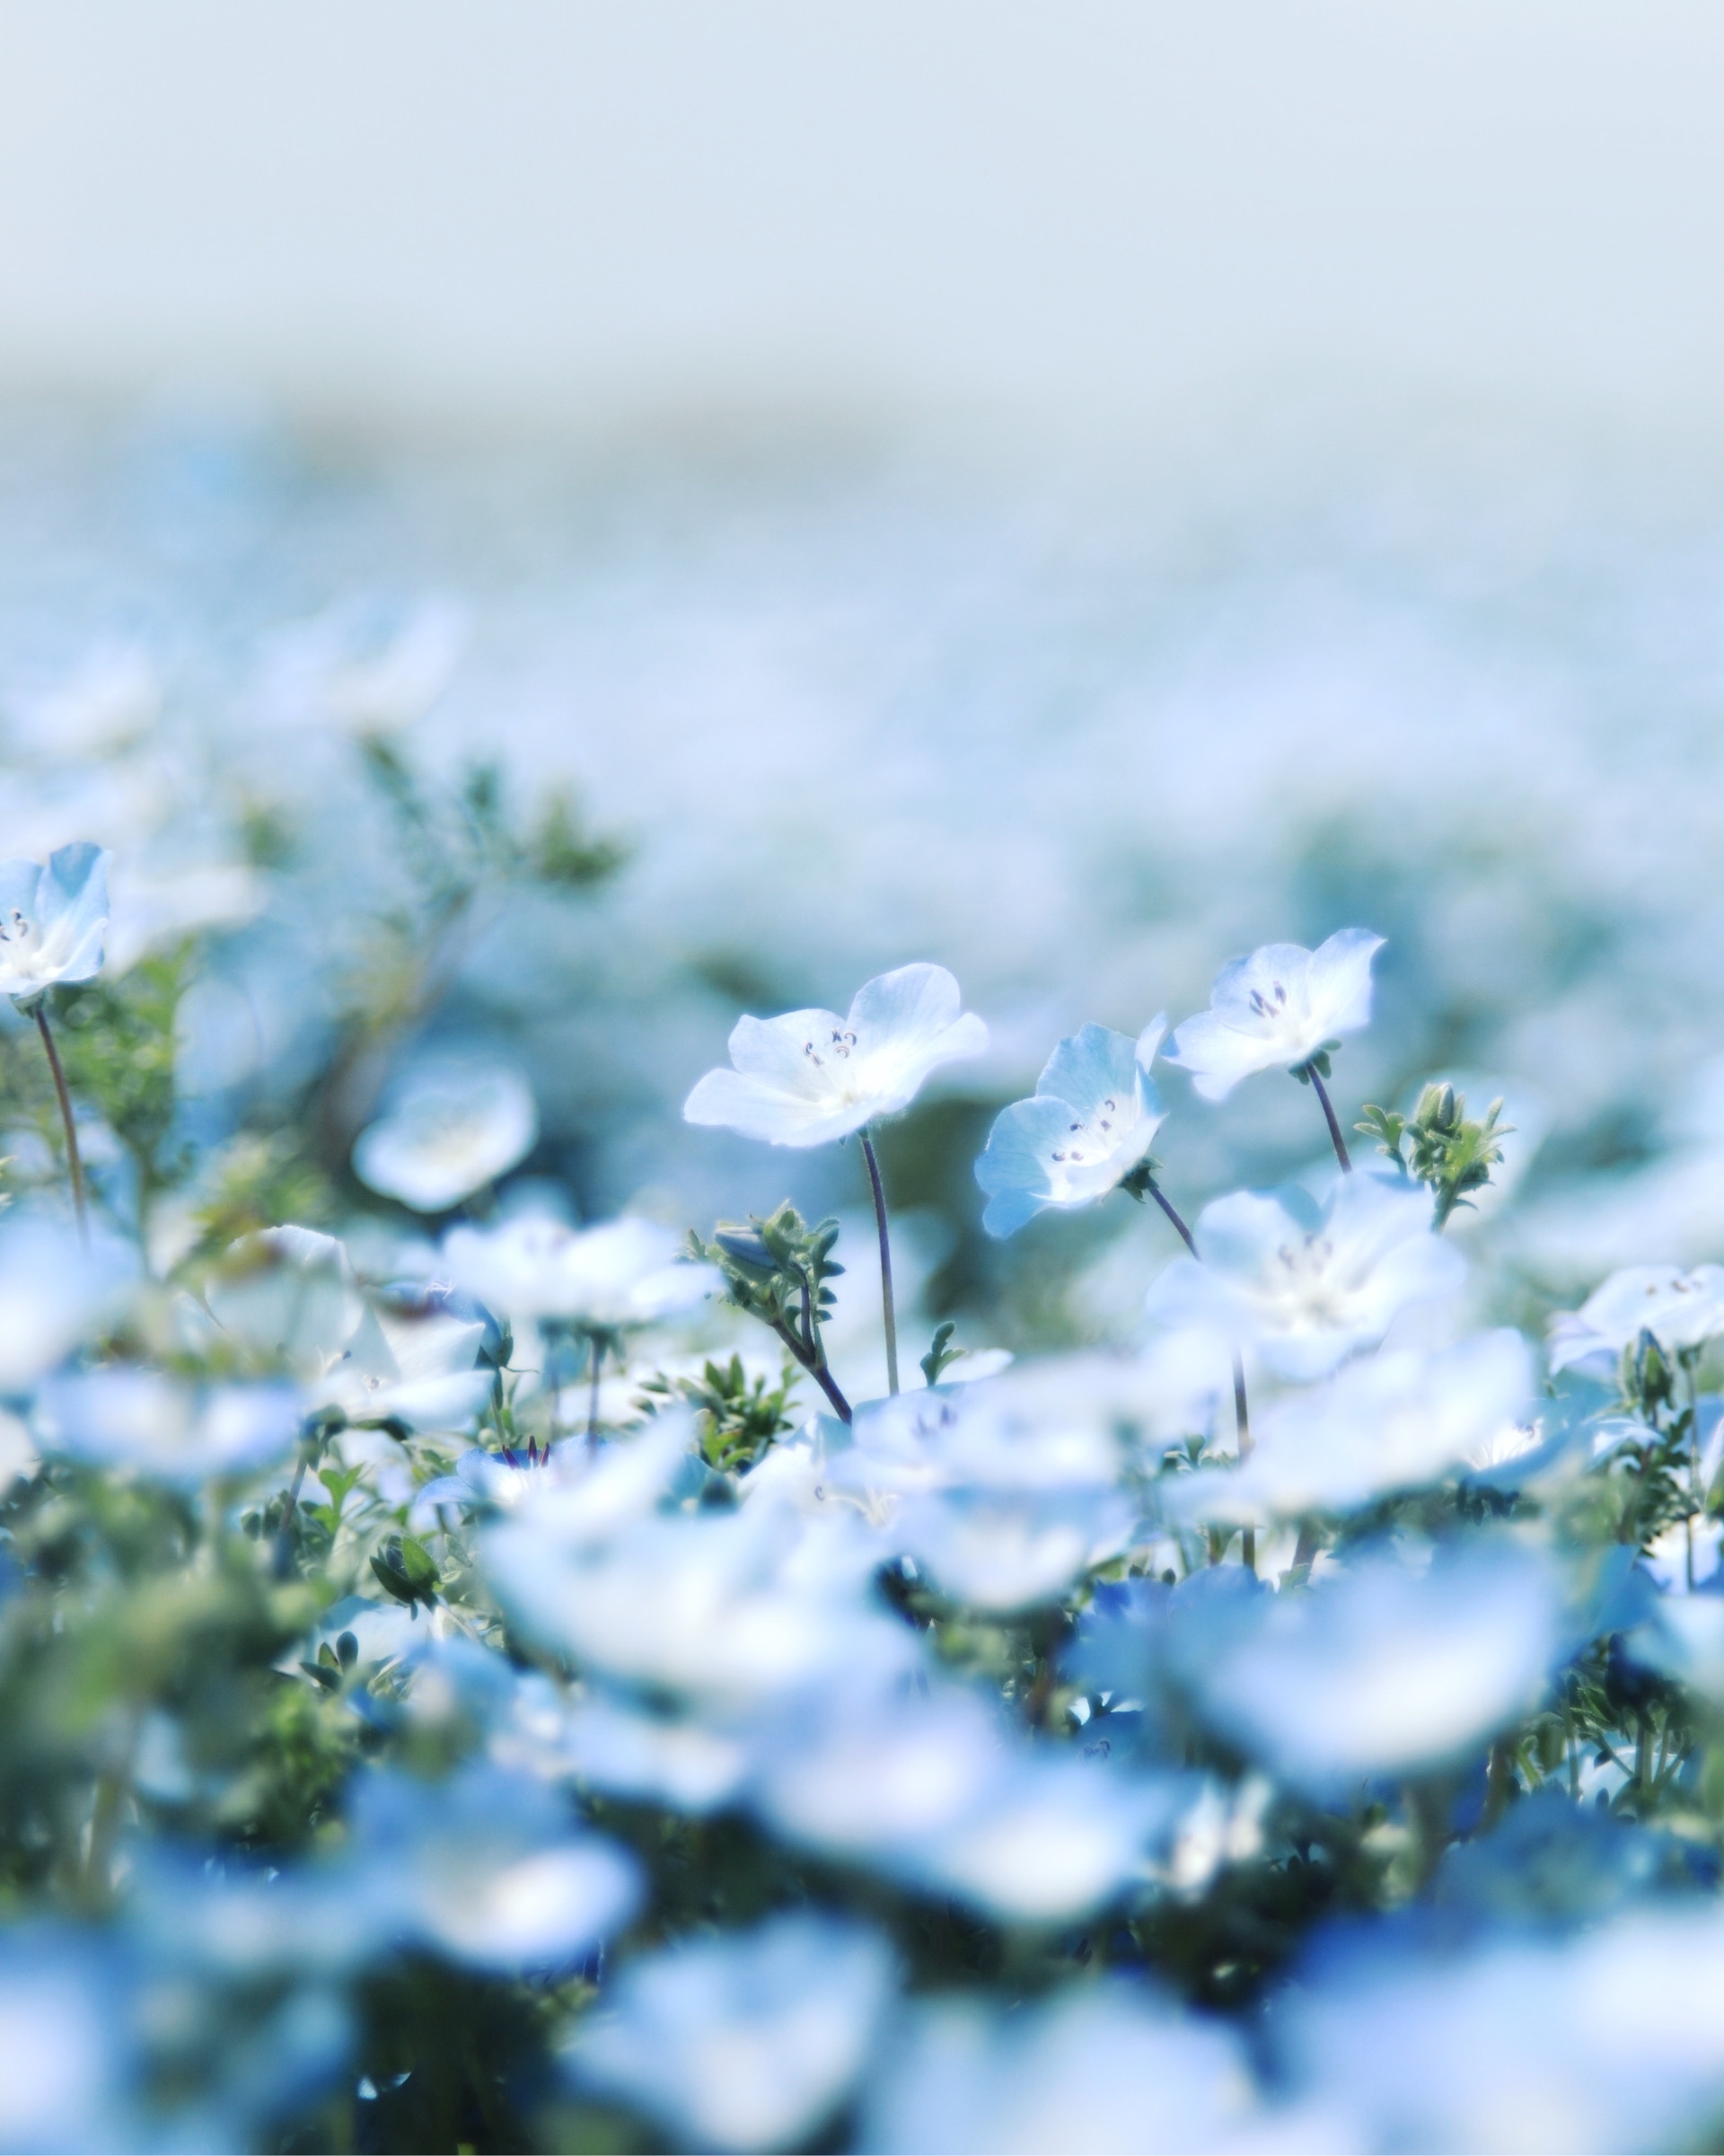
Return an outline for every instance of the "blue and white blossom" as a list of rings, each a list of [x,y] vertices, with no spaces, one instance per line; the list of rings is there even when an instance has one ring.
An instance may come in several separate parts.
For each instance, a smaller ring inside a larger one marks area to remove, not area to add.
[[[981,1017],[963,1011],[959,984],[945,968],[924,963],[902,967],[871,980],[858,991],[845,1017],[819,1008],[793,1011],[770,1020],[743,1016],[729,1035],[732,1068],[709,1070],[690,1093],[682,1113],[689,1122],[727,1128],[769,1142],[801,1148],[832,1142],[909,1106],[932,1071],[950,1060],[978,1056],[988,1049],[988,1030]]]
[[[1164,1115],[1149,1071],[1166,1024],[1160,1013],[1135,1040],[1092,1023],[1059,1043],[1038,1079],[1035,1095],[1002,1109],[975,1167],[976,1181],[989,1196],[982,1224],[990,1236],[1007,1237],[1042,1209],[1071,1209],[1104,1197],[1145,1160]]]
[[[0,1219],[0,1394],[16,1395],[123,1315],[138,1288],[140,1270],[136,1255],[119,1240],[98,1233],[86,1248],[69,1225],[44,1215],[18,1211]]]
[[[383,1115],[363,1131],[353,1148],[353,1170],[365,1185],[423,1214],[442,1214],[521,1163],[537,1141],[540,1120],[532,1090],[518,1072],[505,1066],[471,1067],[431,1065],[411,1074]]]
[[[1148,1314],[1158,1325],[1209,1327],[1252,1348],[1276,1375],[1306,1381],[1326,1374],[1356,1351],[1381,1341],[1402,1307],[1453,1292],[1465,1277],[1465,1260],[1430,1230],[1430,1200],[1420,1185],[1360,1170],[1338,1180],[1321,1201],[1298,1185],[1234,1193],[1204,1208],[1193,1230],[1201,1258],[1177,1257],[1161,1274],[1148,1296]]]
[[[547,1214],[525,1211],[491,1228],[463,1225],[449,1230],[441,1249],[449,1277],[488,1306],[522,1324],[555,1320],[583,1328],[609,1331],[646,1324],[690,1310],[716,1291],[719,1282],[716,1268],[684,1261],[682,1240],[653,1221],[628,1217],[582,1230]]]
[[[662,2125],[685,2147],[723,2150],[772,2150],[805,2143],[822,2128],[846,2099],[874,2046],[893,1993],[893,1955],[881,1935],[853,1923],[800,1910],[770,1918],[749,1932],[682,1941],[633,1962],[596,2012],[580,2026],[564,2057],[576,2087],[617,2100]]]
[[[1222,1101],[1243,1078],[1265,1069],[1299,1070],[1326,1048],[1369,1025],[1372,999],[1371,963],[1385,939],[1360,927],[1338,931],[1314,951],[1290,944],[1271,944],[1226,965],[1212,986],[1210,1008],[1183,1022],[1173,1034],[1165,1060],[1191,1073],[1194,1088],[1206,1100]]]
[[[112,1365],[51,1378],[38,1391],[32,1427],[41,1452],[186,1486],[251,1473],[279,1462],[290,1453],[301,1431],[306,1402],[297,1387],[282,1383],[192,1385],[146,1367]]]
[[[23,1002],[40,997],[51,987],[90,981],[101,971],[110,911],[107,877],[112,855],[92,843],[82,842],[56,849],[44,866],[17,859],[0,864],[0,991]]]
[[[1559,1314],[1551,1323],[1548,1360],[1553,1372],[1595,1357],[1617,1355],[1648,1331],[1668,1353],[1692,1350],[1724,1333],[1724,1265],[1705,1263],[1687,1271],[1670,1265],[1632,1265],[1613,1273],[1576,1312]]]
[[[1168,1484],[1164,1503],[1172,1515],[1188,1522],[1238,1524],[1346,1512],[1393,1492],[1431,1485],[1473,1466],[1492,1466],[1532,1448],[1536,1402],[1531,1351],[1519,1333],[1505,1329],[1470,1338],[1444,1351],[1385,1353],[1344,1367],[1322,1387],[1284,1397],[1258,1420],[1253,1454],[1236,1469],[1208,1468]]]

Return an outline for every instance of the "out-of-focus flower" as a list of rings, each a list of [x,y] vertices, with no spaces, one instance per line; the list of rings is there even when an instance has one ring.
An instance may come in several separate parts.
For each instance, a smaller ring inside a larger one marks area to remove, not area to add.
[[[1193,1231],[1202,1263],[1184,1255],[1173,1261],[1149,1290],[1148,1312],[1158,1324],[1217,1329],[1253,1346],[1272,1370],[1289,1379],[1306,1380],[1324,1375],[1357,1349],[1380,1340],[1403,1306],[1451,1291],[1465,1275],[1465,1260],[1430,1230],[1430,1203],[1424,1190],[1395,1178],[1360,1170],[1339,1179],[1321,1204],[1299,1186],[1233,1193],[1203,1209]]]
[[[149,2129],[135,2105],[142,2059],[131,2011],[124,1953],[56,1927],[36,1926],[0,1934],[0,2149],[53,2156],[144,2146]]]
[[[102,965],[104,936],[109,920],[108,874],[111,855],[105,849],[84,841],[54,850],[45,867],[26,860],[0,863],[0,991],[22,1000],[39,996],[56,984],[79,982],[93,978]]]
[[[233,1345],[253,1358],[284,1365],[304,1383],[321,1383],[343,1354],[366,1312],[346,1246],[337,1237],[295,1225],[283,1225],[242,1237],[224,1253],[204,1293],[207,1310]]]
[[[933,2148],[961,2156],[1048,2156],[1072,2150],[1180,2156],[1190,2151],[1345,2146],[1343,2139],[1278,2138],[1273,2116],[1264,2117],[1241,2041],[1226,2024],[1185,2014],[1169,1998],[1116,1980],[1067,1991],[1046,2004],[1014,2004],[1008,2011],[968,1997],[937,1998],[909,2011],[893,2025],[867,2090],[857,2145],[866,2150],[912,2156]]]
[[[555,1319],[586,1329],[612,1331],[651,1323],[690,1309],[722,1286],[716,1268],[683,1261],[678,1238],[654,1222],[629,1217],[583,1230],[543,1214],[527,1213],[489,1229],[459,1225],[444,1238],[443,1255],[451,1278],[489,1307],[521,1323]]]
[[[145,1367],[108,1368],[50,1377],[38,1392],[33,1426],[41,1450],[102,1466],[129,1468],[155,1480],[190,1485],[274,1465],[290,1451],[299,1433],[304,1404],[297,1387],[278,1383],[193,1386]]]
[[[1166,1024],[1160,1013],[1136,1040],[1091,1023],[1060,1043],[1040,1076],[1034,1097],[1013,1103],[997,1117],[973,1173],[989,1198],[982,1226],[993,1236],[1008,1236],[1042,1209],[1078,1207],[1106,1195],[1145,1158],[1165,1114],[1148,1073]]]
[[[1484,1544],[1444,1556],[1421,1573],[1392,1558],[1373,1558],[1304,1592],[1248,1597],[1211,1625],[1190,1627],[1180,1648],[1183,1673],[1205,1720],[1276,1773],[1319,1794],[1362,1776],[1415,1773],[1445,1765],[1535,1707],[1566,1637],[1562,1602],[1546,1565],[1510,1544]]]
[[[1205,1099],[1219,1102],[1245,1077],[1270,1069],[1298,1069],[1345,1034],[1360,1030],[1369,1023],[1372,996],[1371,961],[1385,939],[1359,927],[1337,931],[1314,952],[1295,945],[1269,945],[1225,966],[1213,985],[1210,1008],[1182,1023],[1174,1034],[1165,1060],[1191,1072],[1195,1090]]]
[[[904,1699],[881,1694],[799,1720],[761,1757],[752,1801],[771,1826],[795,1842],[847,1862],[866,1864],[922,1891],[950,1896],[1005,1922],[1059,1923],[1084,1916],[1149,1876],[1151,1851],[1171,1835],[1181,1807],[1173,1784],[1113,1773],[1062,1747],[1030,1743],[1009,1731],[981,1699],[948,1683]]]
[[[1552,1939],[1499,1934],[1462,1953],[1422,1954],[1405,1934],[1372,1942],[1358,1934],[1321,1946],[1267,2019],[1280,2062],[1297,2090],[1351,2109],[1370,2148],[1625,2152],[1691,2146],[1710,2132],[1724,2101],[1724,2031],[1715,2004],[1724,1976],[1724,1923],[1711,1897],[1699,1907],[1641,1907],[1581,1932]]]
[[[531,1090],[520,1074],[509,1068],[429,1068],[413,1075],[383,1116],[362,1131],[353,1148],[354,1173],[370,1188],[423,1214],[444,1212],[517,1165],[532,1149],[538,1137],[538,1114]]]
[[[908,1106],[933,1069],[947,1061],[984,1052],[988,1032],[980,1016],[963,1012],[959,984],[946,969],[923,962],[875,977],[858,990],[845,1018],[820,1008],[796,1011],[765,1021],[746,1015],[736,1023],[728,1041],[734,1068],[707,1072],[688,1097],[683,1115],[691,1123],[726,1127],[771,1142],[802,1148],[835,1140]]]
[[[978,1610],[1005,1615],[1058,1600],[1086,1571],[1119,1555],[1130,1544],[1138,1516],[1122,1493],[1104,1491],[983,1490],[946,1491],[913,1500],[903,1508],[888,1530],[894,1547],[910,1553],[945,1595]]]
[[[703,1720],[668,1717],[608,1696],[590,1694],[570,1710],[559,1749],[559,1759],[582,1782],[607,1794],[633,1800],[659,1802],[679,1812],[704,1815],[731,1803],[752,1772],[753,1752],[746,1737]]]
[[[628,1921],[639,1899],[638,1871],[629,1856],[609,1842],[576,1829],[562,1801],[541,1782],[476,1763],[434,1784],[387,1769],[361,1775],[354,1786],[349,1856],[356,1893],[370,1899],[392,1934],[475,1967],[503,1972],[566,1967]]]
[[[755,1504],[735,1513],[642,1518],[608,1543],[594,1543],[562,1517],[555,1496],[523,1509],[488,1531],[480,1545],[481,1565],[496,1594],[525,1632],[617,1682],[738,1711],[837,1680],[865,1687],[914,1663],[914,1638],[866,1593],[879,1551],[871,1541],[854,1542],[833,1523],[807,1523],[786,1509]]]
[[[1649,1331],[1667,1352],[1693,1348],[1724,1333],[1724,1265],[1703,1263],[1686,1272],[1673,1265],[1633,1265],[1613,1273],[1576,1312],[1558,1314],[1551,1323],[1548,1360],[1553,1372],[1596,1354],[1616,1354],[1637,1341],[1642,1330]]]
[[[749,1932],[681,1942],[628,1966],[596,2013],[580,2025],[564,2056],[577,2086],[619,2100],[665,2126],[685,2146],[726,2150],[774,2149],[806,2143],[843,2103],[872,2049],[893,1988],[893,1956],[881,1935],[853,1923],[801,1911],[770,1918]]]
[[[33,1213],[19,1211],[0,1219],[0,1394],[16,1394],[123,1313],[138,1278],[136,1255],[117,1239],[97,1233],[86,1251],[69,1225]]]
[[[315,1390],[316,1404],[339,1406],[351,1423],[396,1426],[414,1430],[463,1428],[482,1409],[493,1389],[494,1371],[478,1361],[488,1333],[485,1316],[471,1315],[464,1299],[434,1294],[425,1297],[394,1295],[373,1299]]]
[[[1357,1507],[1394,1491],[1416,1488],[1500,1452],[1503,1436],[1531,1411],[1535,1390],[1530,1350],[1518,1333],[1506,1329],[1473,1337],[1439,1353],[1406,1352],[1377,1356],[1345,1368],[1323,1388],[1280,1401],[1259,1421],[1253,1454],[1236,1470],[1206,1469],[1167,1483],[1165,1497],[1170,1513],[1191,1522],[1247,1524],[1264,1518],[1289,1519]]]

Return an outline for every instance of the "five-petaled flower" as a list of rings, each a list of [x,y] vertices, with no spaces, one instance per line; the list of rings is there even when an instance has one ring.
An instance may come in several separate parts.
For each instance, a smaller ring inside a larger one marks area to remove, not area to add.
[[[1059,1043],[1039,1078],[1034,1096],[1011,1104],[997,1118],[974,1170],[978,1184],[990,1195],[982,1224],[990,1236],[1007,1237],[1043,1208],[1075,1208],[1107,1195],[1144,1160],[1165,1114],[1148,1072],[1166,1024],[1159,1014],[1136,1040],[1092,1023]]]
[[[1620,1269],[1596,1289],[1578,1312],[1560,1313],[1552,1319],[1548,1360],[1552,1372],[1596,1354],[1616,1355],[1649,1331],[1667,1353],[1690,1350],[1724,1333],[1724,1267],[1708,1263],[1685,1272],[1672,1264],[1641,1265]]]
[[[0,990],[23,1003],[57,984],[80,982],[94,978],[102,964],[104,936],[109,923],[108,874],[110,852],[87,841],[56,849],[46,866],[22,860],[0,864]]]
[[[932,1070],[947,1060],[981,1054],[988,1046],[988,1031],[981,1017],[963,1011],[959,984],[945,968],[925,963],[907,965],[873,979],[858,990],[846,1017],[821,1008],[793,1011],[770,1020],[743,1016],[729,1035],[733,1068],[710,1070],[696,1085],[684,1105],[684,1118],[691,1123],[726,1127],[773,1143],[805,1148],[839,1140],[908,1106]]]
[[[1338,930],[1315,951],[1289,944],[1270,944],[1225,966],[1213,985],[1210,1008],[1186,1020],[1174,1031],[1165,1060],[1191,1072],[1197,1093],[1209,1101],[1220,1101],[1245,1077],[1268,1069],[1302,1069],[1345,1034],[1360,1030],[1369,1023],[1372,994],[1371,961],[1385,940],[1366,928]]]

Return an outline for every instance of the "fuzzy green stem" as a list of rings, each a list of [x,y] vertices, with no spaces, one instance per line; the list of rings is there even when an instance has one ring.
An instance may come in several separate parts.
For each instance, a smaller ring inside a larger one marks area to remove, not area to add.
[[[1306,1067],[1308,1077],[1322,1106],[1340,1166],[1344,1173],[1351,1173],[1352,1165],[1343,1136],[1328,1093],[1320,1075],[1314,1064]]]
[[[1253,1448],[1243,1360],[1236,1347],[1233,1351],[1232,1361],[1237,1453],[1241,1461],[1250,1456]],[[1185,1245],[1190,1254],[1201,1263],[1201,1258],[1190,1228],[1151,1175],[1146,1176],[1146,1187]],[[1242,1562],[1254,1572],[1256,1557],[1255,1529],[1248,1527],[1242,1531]]]
[[[599,1419],[601,1372],[604,1348],[603,1336],[594,1332],[590,1337],[590,1365],[589,1409],[586,1439],[589,1448],[595,1443]]]
[[[894,1303],[887,1214],[883,1183],[875,1149],[866,1129],[859,1134],[869,1176],[878,1230],[881,1269],[884,1320],[889,1393],[895,1395],[900,1390]]]
[[[52,1074],[63,1121],[75,1211],[81,1241],[87,1249],[89,1236],[84,1175],[72,1104],[59,1055],[47,1017],[45,1005],[40,1001],[36,1006],[34,1015]]]

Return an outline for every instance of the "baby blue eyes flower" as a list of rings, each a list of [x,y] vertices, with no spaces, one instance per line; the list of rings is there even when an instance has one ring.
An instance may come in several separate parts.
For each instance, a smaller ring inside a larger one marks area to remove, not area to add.
[[[45,867],[27,860],[0,863],[0,991],[21,1000],[39,996],[56,984],[87,981],[100,972],[110,911],[107,882],[110,853],[89,842],[81,842],[55,850]]]
[[[430,1068],[409,1080],[389,1112],[362,1132],[352,1152],[355,1173],[366,1186],[421,1213],[443,1213],[514,1167],[531,1151],[538,1137],[538,1115],[532,1092],[519,1074],[504,1067],[466,1069]]]
[[[1616,1272],[1597,1289],[1578,1312],[1559,1314],[1551,1324],[1549,1360],[1552,1373],[1597,1353],[1618,1354],[1648,1330],[1668,1353],[1693,1349],[1724,1333],[1724,1265],[1702,1264],[1686,1272],[1671,1264],[1631,1266]]]
[[[629,1216],[583,1230],[543,1214],[522,1214],[492,1229],[463,1225],[449,1231],[442,1248],[453,1279],[485,1304],[521,1323],[555,1319],[585,1327],[613,1331],[646,1324],[691,1309],[721,1285],[716,1268],[684,1261],[680,1239],[657,1224]]]
[[[1148,1072],[1166,1024],[1159,1014],[1134,1042],[1130,1037],[1092,1023],[1060,1043],[1041,1075],[1034,1097],[1014,1103],[998,1116],[975,1169],[976,1181],[989,1196],[983,1228],[996,1237],[1008,1236],[1043,1208],[1076,1208],[1107,1195],[1146,1157],[1164,1114]]]
[[[821,1009],[798,1010],[768,1020],[743,1016],[728,1041],[734,1068],[711,1070],[699,1081],[685,1104],[684,1118],[693,1124],[725,1127],[769,1142],[803,1148],[837,1140],[909,1105],[930,1073],[942,1063],[985,1052],[990,1036],[981,1018],[963,1011],[955,978],[938,965],[917,963],[878,976],[858,991],[846,1017]]]
[[[1315,951],[1287,944],[1268,945],[1225,966],[1213,985],[1210,1008],[1183,1022],[1174,1034],[1165,1060],[1191,1072],[1196,1091],[1206,1100],[1220,1101],[1245,1077],[1267,1069],[1299,1069],[1345,1034],[1360,1030],[1369,1023],[1372,999],[1371,962],[1385,939],[1362,928],[1339,930]]]

